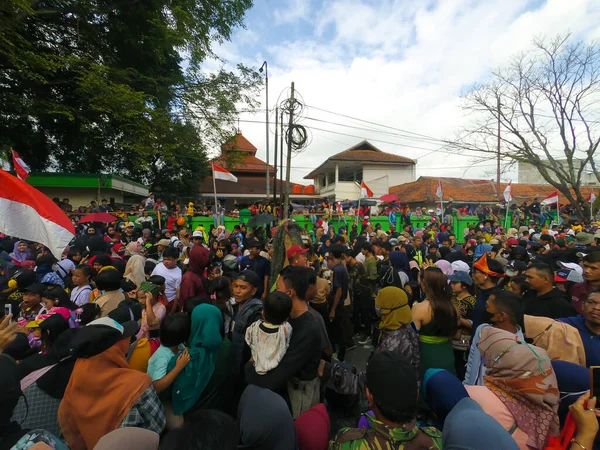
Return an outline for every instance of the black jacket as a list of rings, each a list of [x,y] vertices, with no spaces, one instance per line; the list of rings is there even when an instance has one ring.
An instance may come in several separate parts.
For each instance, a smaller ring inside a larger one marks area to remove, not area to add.
[[[544,317],[555,319],[572,316],[577,314],[576,312],[569,302],[566,294],[554,287],[549,293],[537,297],[535,291],[529,291],[524,296],[524,314],[533,316]]]

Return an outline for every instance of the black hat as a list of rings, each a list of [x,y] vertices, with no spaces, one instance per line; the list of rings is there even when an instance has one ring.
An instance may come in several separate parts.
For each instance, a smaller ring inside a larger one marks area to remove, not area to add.
[[[259,285],[259,280],[257,275],[254,271],[250,270],[245,270],[235,275],[233,279],[235,280],[239,280],[244,281],[249,283],[254,287],[258,287]]]
[[[25,288],[24,289],[25,292],[31,292],[35,294],[42,295],[46,292],[47,288],[44,284],[35,282],[31,284]]]
[[[401,356],[396,352],[384,351],[374,355],[368,363],[366,371],[367,387],[373,396],[375,403],[386,409],[404,412],[411,415],[417,408],[418,388],[417,376],[415,368],[405,357]]]
[[[57,259],[51,254],[45,254],[36,259],[36,264],[37,266],[48,265],[52,265],[56,263]]]
[[[257,240],[259,239],[251,238],[245,242],[245,246],[247,249],[261,247],[261,243]]]
[[[134,321],[130,321],[120,324],[109,317],[104,317],[91,322],[86,326],[79,329],[71,342],[69,352],[71,357],[78,357],[88,358],[99,354],[108,349],[121,340],[132,336],[137,333],[139,328],[138,323]]]

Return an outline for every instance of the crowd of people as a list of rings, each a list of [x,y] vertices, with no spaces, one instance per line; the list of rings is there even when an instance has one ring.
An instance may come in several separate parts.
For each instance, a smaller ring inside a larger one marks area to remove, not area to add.
[[[0,299],[4,305],[0,334],[1,397],[0,449],[237,449],[494,449],[597,448],[598,425],[595,393],[590,393],[589,367],[600,366],[600,225],[565,221],[561,226],[536,220],[506,230],[486,217],[457,237],[447,223],[433,220],[418,230],[404,220],[401,230],[372,225],[365,214],[359,227],[316,218],[311,229],[294,228],[293,220],[249,229],[243,222],[228,231],[224,226],[189,228],[187,221],[173,223],[170,229],[157,228],[143,211],[134,223],[116,213],[120,222],[83,227],[58,259],[43,245],[10,236],[0,236]],[[348,356],[359,347],[370,353],[366,368],[348,364]],[[338,426],[339,416],[351,421],[352,427]],[[95,212],[110,212],[104,200]],[[146,208],[156,210],[157,198]]]

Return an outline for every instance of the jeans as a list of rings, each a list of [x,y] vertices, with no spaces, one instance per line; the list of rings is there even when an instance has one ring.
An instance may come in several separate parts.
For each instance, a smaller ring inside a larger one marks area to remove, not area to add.
[[[345,215],[338,215],[338,229],[339,229],[342,218],[344,222],[345,227],[346,225],[347,227],[347,221]]]
[[[213,214],[214,222],[214,226],[216,227],[218,226],[217,219],[217,214]],[[220,215],[220,224],[223,225],[224,225],[224,215],[222,212]]]
[[[552,220],[552,215],[549,213],[541,212],[538,217],[539,223],[540,225],[544,225],[548,219]]]

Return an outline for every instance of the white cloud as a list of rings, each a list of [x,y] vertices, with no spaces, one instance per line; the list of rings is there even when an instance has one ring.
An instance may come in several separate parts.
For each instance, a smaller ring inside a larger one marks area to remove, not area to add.
[[[594,0],[549,0],[535,9],[521,0],[497,2],[469,0],[446,0],[434,3],[382,0],[375,2],[352,0],[330,0],[317,12],[313,35],[279,44],[264,43],[262,50],[269,64],[271,108],[281,91],[293,81],[307,104],[370,121],[441,138],[451,138],[466,120],[460,108],[460,94],[468,86],[485,78],[490,68],[507,63],[511,55],[528,47],[535,36],[551,36],[569,31],[579,38],[600,37],[600,3]],[[355,129],[306,120],[302,124],[313,129],[311,145],[293,161],[292,179],[298,181],[326,158],[345,149],[363,138],[373,139],[382,150],[418,159],[418,175],[435,175],[444,169],[444,175],[477,177],[494,168],[493,160],[473,167],[471,157],[434,152],[438,145],[426,140],[412,140],[388,134],[395,131],[378,132],[356,129],[376,127],[308,108],[307,116],[328,121],[354,125]],[[241,122],[242,131],[259,149],[259,157],[264,157],[265,125]],[[262,120],[262,113],[254,117],[245,114],[241,120]],[[350,137],[332,133],[332,131],[354,135]],[[425,151],[401,145],[424,147]],[[304,20],[305,16],[299,15],[294,21]],[[331,132],[318,131],[313,128],[327,129]],[[271,162],[273,153],[273,141],[271,141]]]
[[[310,0],[291,0],[287,2],[287,7],[283,9],[276,9],[274,12],[275,21],[277,25],[292,24],[300,20],[308,20],[310,12]]]

